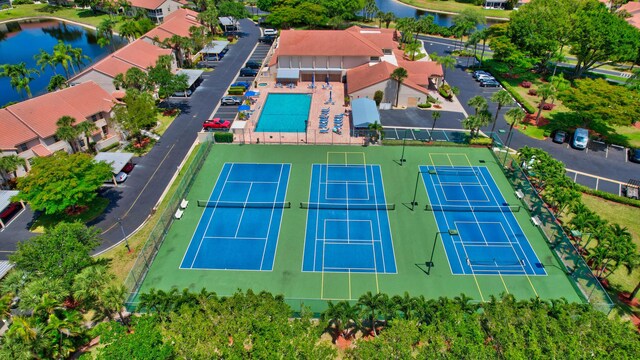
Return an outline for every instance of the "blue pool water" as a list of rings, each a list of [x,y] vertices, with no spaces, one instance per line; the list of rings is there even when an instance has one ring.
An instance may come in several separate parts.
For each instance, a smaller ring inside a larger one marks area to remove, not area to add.
[[[255,132],[305,132],[307,127],[305,123],[308,119],[311,100],[311,94],[278,94],[270,93],[267,97],[264,107],[260,115]]]

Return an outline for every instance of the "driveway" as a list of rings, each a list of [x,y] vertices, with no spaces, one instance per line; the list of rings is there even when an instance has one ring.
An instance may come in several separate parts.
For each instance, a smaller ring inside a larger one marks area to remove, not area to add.
[[[260,34],[260,29],[252,21],[245,19],[240,21],[240,31],[243,33],[238,42],[232,46],[224,58],[217,65],[214,71],[204,73],[202,83],[189,99],[170,102],[179,104],[182,111],[169,127],[151,151],[145,156],[135,160],[136,166],[127,181],[117,188],[109,188],[104,195],[112,200],[106,212],[89,224],[102,229],[102,243],[97,247],[96,252],[106,249],[122,240],[124,234],[128,235],[138,228],[147,218],[195,140],[198,132],[202,129],[202,122],[209,117],[230,84],[235,78],[256,45]],[[15,250],[16,242],[36,235],[27,231],[25,226],[13,223],[7,230],[0,233],[0,260],[6,259],[9,253]],[[23,213],[20,217],[27,222],[32,220]],[[118,224],[117,218],[122,218],[122,229]]]

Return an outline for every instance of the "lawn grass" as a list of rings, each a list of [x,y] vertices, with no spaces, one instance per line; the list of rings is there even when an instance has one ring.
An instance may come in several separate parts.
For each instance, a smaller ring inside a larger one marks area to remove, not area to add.
[[[483,7],[468,3],[464,3],[453,1],[427,0],[398,0],[399,2],[419,8],[424,9],[441,11],[455,13],[459,13],[466,9],[472,9],[484,16],[497,18],[508,19],[512,11],[508,10],[484,9]]]
[[[132,251],[129,253],[126,248],[124,243],[119,245],[97,256],[98,259],[111,259],[111,265],[110,272],[116,276],[115,282],[123,283],[132,267],[141,249],[146,242],[152,231],[158,222],[162,213],[164,212],[171,197],[175,192],[178,185],[184,176],[184,172],[191,164],[199,146],[198,144],[190,155],[185,164],[171,186],[166,196],[144,226],[127,240]]]
[[[614,126],[614,131],[625,138],[631,147],[640,148],[640,129],[633,126]]]
[[[97,26],[101,21],[109,17],[109,15],[102,13],[95,14],[89,9],[78,9],[74,8],[53,6],[45,4],[28,4],[24,5],[14,5],[13,9],[0,12],[0,22],[13,19],[32,17],[58,17],[93,26]]]
[[[30,230],[31,232],[42,233],[48,228],[52,228],[61,222],[72,222],[79,221],[83,223],[86,223],[96,218],[101,215],[109,204],[109,200],[105,198],[98,196],[94,200],[89,206],[87,210],[78,215],[72,216],[65,214],[58,214],[52,215],[42,214],[35,220],[33,225]]]
[[[583,203],[604,219],[612,223],[617,223],[628,228],[629,232],[632,234],[634,243],[640,248],[640,220],[640,208],[625,205],[589,195],[583,194],[582,199]],[[620,290],[629,292],[633,290],[640,280],[640,268],[636,268],[630,275],[625,268],[620,268],[608,277],[611,284]]]
[[[158,121],[156,126],[153,131],[155,133],[160,136],[162,136],[166,130],[176,118],[179,114],[179,109],[176,114],[170,116],[164,115],[161,111],[158,115]]]

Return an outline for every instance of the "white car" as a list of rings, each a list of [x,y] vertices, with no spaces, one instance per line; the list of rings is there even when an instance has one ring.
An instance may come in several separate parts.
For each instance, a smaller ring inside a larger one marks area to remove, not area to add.
[[[264,30],[264,35],[269,36],[273,36],[278,34],[277,30],[269,28]]]

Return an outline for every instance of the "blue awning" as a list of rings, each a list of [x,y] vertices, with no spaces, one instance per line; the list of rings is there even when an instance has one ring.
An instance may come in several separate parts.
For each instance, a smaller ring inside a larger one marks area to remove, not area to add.
[[[240,105],[238,108],[239,111],[243,111],[250,110],[250,106],[248,105]]]
[[[246,97],[253,97],[258,96],[261,94],[257,91],[247,91],[245,94]]]
[[[376,122],[380,123],[380,118],[378,110],[375,101],[367,98],[357,98],[359,99],[352,100],[351,103],[353,123],[355,128],[367,128],[369,124]]]
[[[286,80],[298,80],[300,77],[300,69],[295,68],[297,69],[278,69],[276,78],[279,80],[281,79]]]

